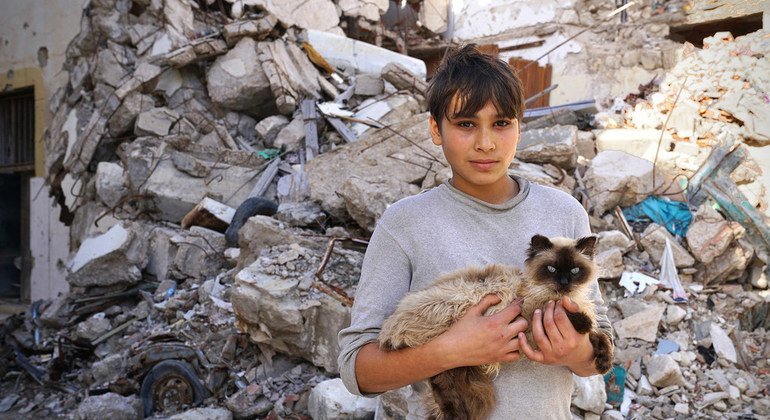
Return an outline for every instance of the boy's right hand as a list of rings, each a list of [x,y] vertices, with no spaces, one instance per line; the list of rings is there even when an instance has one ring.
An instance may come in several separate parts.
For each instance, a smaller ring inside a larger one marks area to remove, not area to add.
[[[477,304],[468,309],[467,313],[462,317],[445,332],[437,338],[436,347],[440,349],[449,369],[464,366],[474,366],[500,362],[517,361],[520,357],[517,333],[526,331],[528,327],[527,321],[520,316],[521,308],[519,304],[513,303],[493,315],[485,316],[484,313],[491,307],[501,302],[500,298],[495,295],[487,295]]]

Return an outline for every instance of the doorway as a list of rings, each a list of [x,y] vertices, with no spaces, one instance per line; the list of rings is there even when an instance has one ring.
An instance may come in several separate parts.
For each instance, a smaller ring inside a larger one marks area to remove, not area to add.
[[[17,89],[0,95],[0,297],[25,298],[29,291],[29,275],[31,267],[29,232],[29,180],[34,174],[34,137],[35,123],[34,88]]]

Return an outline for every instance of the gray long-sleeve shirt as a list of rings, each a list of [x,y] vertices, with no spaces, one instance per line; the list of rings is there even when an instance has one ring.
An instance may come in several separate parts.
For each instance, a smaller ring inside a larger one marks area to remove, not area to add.
[[[346,387],[354,394],[361,395],[355,376],[355,359],[362,346],[377,339],[382,323],[395,309],[406,292],[423,289],[441,274],[471,265],[498,263],[523,267],[527,249],[532,236],[536,234],[577,238],[591,234],[586,212],[574,198],[560,190],[531,183],[521,178],[515,178],[521,190],[513,199],[501,204],[489,204],[466,194],[446,183],[417,195],[400,200],[389,207],[382,216],[371,238],[364,260],[349,327],[339,333],[341,352],[339,358],[340,373]],[[572,372],[565,367],[543,365],[526,359],[504,365],[494,382],[498,403],[490,419],[534,418],[571,419],[569,409],[573,387]],[[593,286],[599,326],[611,333],[611,327],[596,281]],[[412,384],[416,391],[409,402],[410,418],[421,418],[425,413],[417,394],[426,384]]]

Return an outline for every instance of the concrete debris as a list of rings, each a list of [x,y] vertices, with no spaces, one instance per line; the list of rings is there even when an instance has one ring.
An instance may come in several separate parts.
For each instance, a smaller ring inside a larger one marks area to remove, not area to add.
[[[737,363],[736,349],[732,341],[724,330],[717,325],[712,323],[710,331],[710,335],[712,340],[712,344],[717,355],[732,363]]]
[[[573,374],[573,380],[575,384],[575,389],[573,392],[573,398],[572,402],[574,406],[586,411],[601,415],[605,409],[605,405],[607,398],[604,381],[602,377],[597,375],[586,377],[580,377]]]
[[[216,104],[228,109],[254,112],[258,114],[260,105],[270,103],[272,99],[271,85],[257,55],[257,42],[251,38],[242,38],[236,46],[227,53],[216,60],[206,73],[207,88],[212,101]]]
[[[360,397],[350,394],[344,386],[341,379],[337,378],[320,383],[316,386],[311,393],[308,403],[308,410],[311,418],[321,420],[328,420],[344,418],[349,419],[368,419],[373,417],[377,404],[377,400],[370,398]]]
[[[181,228],[186,229],[192,226],[200,226],[212,230],[224,233],[235,215],[235,209],[206,197],[184,217],[181,222]]]
[[[67,266],[69,273],[66,280],[73,286],[106,286],[123,283],[135,283],[141,279],[141,270],[145,267],[147,259],[146,252],[146,243],[142,232],[129,224],[122,223],[114,226],[104,234],[85,240]]]
[[[577,160],[577,136],[578,128],[575,126],[563,126],[558,125],[548,128],[527,130],[522,132],[516,154],[517,158],[527,162],[538,163],[550,163],[565,169],[571,169],[575,167]]]
[[[125,397],[111,392],[106,394],[94,396],[90,396],[84,399],[77,409],[77,415],[79,419],[88,420],[110,419],[121,420],[137,420],[142,418],[141,411],[141,400],[131,396]]]
[[[8,345],[1,352],[0,411],[14,417],[142,418],[148,412],[159,418],[371,418],[378,403],[381,418],[405,418],[411,387],[382,394],[378,401],[348,395],[337,377],[337,332],[348,323],[368,236],[389,204],[452,179],[451,168],[429,137],[426,74],[437,65],[381,47],[427,56],[443,48],[436,33],[468,30],[449,27],[448,0],[410,2],[399,8],[384,0],[238,0],[210,1],[91,0],[81,23],[81,34],[67,47],[67,85],[51,101],[51,121],[45,137],[45,174],[69,224],[70,257],[62,261],[72,291],[53,300],[34,302],[30,311],[4,319],[0,340]],[[615,331],[615,364],[627,368],[623,405],[607,405],[608,388],[600,376],[577,378],[572,410],[576,418],[767,417],[768,265],[767,222],[756,214],[769,214],[761,163],[749,157],[753,146],[770,144],[766,93],[770,91],[766,30],[735,38],[722,32],[704,40],[704,49],[650,41],[646,35],[669,33],[662,8],[641,7],[629,17],[644,26],[610,31],[629,48],[616,54],[592,50],[596,63],[612,68],[620,79],[664,74],[626,97],[613,100],[597,114],[599,98],[535,113],[522,127],[521,140],[509,173],[571,194],[586,208],[597,243],[600,285]],[[675,221],[626,217],[622,209],[660,195],[688,203],[693,222],[675,238],[668,230]],[[192,401],[146,398],[151,381],[170,371],[189,381]],[[609,4],[597,3],[556,12],[555,21],[582,27],[611,9]],[[676,271],[688,300],[666,287],[660,261],[666,240],[672,245]],[[507,57],[519,45],[484,37]],[[750,221],[739,217],[744,202],[752,211]],[[718,193],[727,184],[730,197]]]
[[[669,355],[654,355],[647,364],[647,373],[651,384],[659,388],[665,388],[674,385],[683,386],[685,383],[679,364]]]
[[[163,136],[168,135],[173,125],[179,120],[179,116],[175,111],[164,108],[155,108],[141,113],[137,116],[134,131],[137,136]]]
[[[654,342],[658,334],[658,329],[665,307],[661,305],[656,305],[626,317],[621,320],[614,323],[613,325],[617,334],[620,339],[637,338],[650,342]]]
[[[676,267],[691,267],[695,264],[695,260],[683,246],[663,227],[652,222],[641,235],[641,243],[645,250],[656,263],[660,263],[665,245],[666,237],[671,244]]]

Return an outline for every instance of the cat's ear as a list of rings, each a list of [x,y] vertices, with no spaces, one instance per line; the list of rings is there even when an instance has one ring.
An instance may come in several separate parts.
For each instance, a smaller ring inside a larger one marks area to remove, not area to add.
[[[536,255],[541,252],[549,249],[553,247],[553,243],[546,237],[541,235],[534,235],[531,239],[531,244],[527,251],[528,260],[532,258]]]
[[[578,251],[583,254],[592,259],[594,258],[597,240],[597,236],[587,236],[577,240],[575,246]]]

